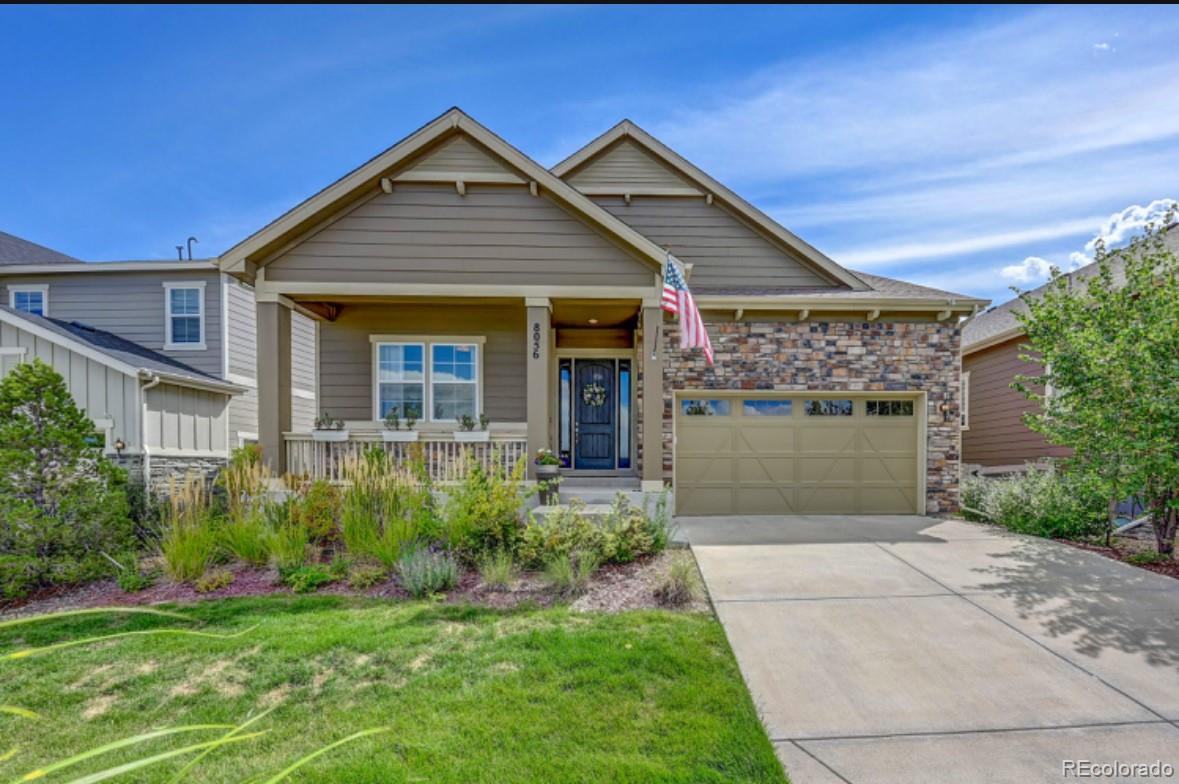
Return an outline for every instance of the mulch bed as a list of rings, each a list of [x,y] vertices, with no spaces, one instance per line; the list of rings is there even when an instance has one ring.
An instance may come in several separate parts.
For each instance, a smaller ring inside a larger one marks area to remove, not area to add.
[[[1124,541],[1119,537],[1115,542],[1115,547],[1107,547],[1102,544],[1089,543],[1066,540],[1056,540],[1073,547],[1102,555],[1108,558],[1179,580],[1179,562],[1173,558],[1169,561],[1158,563],[1143,564],[1127,562],[1126,557],[1137,553],[1154,551],[1153,537],[1149,545],[1145,545],[1145,540],[1135,539]]]
[[[135,593],[124,593],[113,579],[98,581],[78,587],[40,592],[20,602],[0,606],[0,618],[20,616],[91,607],[152,605],[164,603],[183,603],[214,599],[294,593],[279,581],[274,569],[252,567],[241,563],[224,566],[235,577],[231,584],[214,592],[198,593],[190,584],[172,582],[163,577],[154,585]],[[685,553],[665,553],[623,565],[606,565],[596,572],[587,591],[569,603],[574,610],[614,612],[662,607],[653,594],[672,557],[692,557]],[[485,587],[476,571],[465,571],[456,589],[446,594],[446,603],[479,605],[499,609],[508,609],[523,605],[547,607],[560,603],[564,600],[547,587],[540,573],[524,572],[508,590],[496,590]],[[412,598],[395,580],[390,579],[367,590],[353,590],[345,580],[320,587],[318,594],[358,596],[406,601]],[[701,590],[701,598],[686,607],[664,608],[706,612],[708,606]]]

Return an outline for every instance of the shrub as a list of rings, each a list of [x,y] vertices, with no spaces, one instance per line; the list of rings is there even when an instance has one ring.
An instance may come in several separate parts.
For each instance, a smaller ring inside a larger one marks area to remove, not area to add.
[[[471,458],[461,482],[451,490],[444,511],[446,540],[449,547],[474,562],[484,553],[514,548],[520,532],[521,485],[526,465],[523,459],[519,460],[510,472],[504,471],[498,459],[492,459],[492,468],[486,468]]]
[[[448,553],[426,548],[417,548],[402,555],[397,564],[397,573],[401,584],[412,596],[420,598],[452,589],[459,583],[460,569],[456,560]]]
[[[603,524],[604,533],[601,555],[604,561],[618,563],[629,563],[637,558],[655,551],[655,535],[648,516],[642,511],[632,506],[624,494],[618,493]]]
[[[145,589],[153,585],[158,577],[158,571],[144,572],[137,554],[133,552],[129,552],[121,558],[117,560],[123,568],[117,574],[116,581],[120,589],[127,593],[134,593]]]
[[[1124,558],[1125,562],[1138,566],[1143,566],[1161,564],[1167,563],[1173,560],[1171,555],[1158,553],[1157,551],[1144,551],[1131,554]]]
[[[255,566],[265,566],[268,562],[270,554],[268,540],[270,532],[264,510],[257,509],[248,512],[238,519],[228,519],[220,528],[218,532],[219,540],[223,548],[234,557]]]
[[[287,572],[283,577],[283,582],[297,593],[308,593],[315,592],[320,587],[334,581],[333,577],[322,566],[313,564],[301,566]]]
[[[982,518],[1017,532],[1044,537],[1077,539],[1100,534],[1107,526],[1107,504],[1100,492],[1082,477],[1066,474],[1054,468],[1043,470],[1029,468],[1024,474],[1005,478],[967,480],[962,502],[978,512]]]
[[[343,540],[349,552],[357,556],[368,556],[377,560],[389,569],[393,569],[406,549],[437,538],[439,529],[427,472],[418,455],[407,468],[399,465],[378,448],[344,464],[344,476],[348,483],[340,501]]]
[[[135,545],[127,491],[127,474],[91,444],[95,428],[89,417],[74,404],[62,376],[38,358],[14,368],[0,383],[0,506],[0,551],[6,561],[0,569],[0,593],[12,599],[40,586],[69,583],[111,574],[116,567],[98,553],[121,552]]]
[[[227,587],[233,583],[234,577],[232,573],[225,569],[215,569],[204,574],[194,582],[194,589],[199,593],[211,593],[221,589]]]
[[[329,573],[332,577],[334,581],[342,580],[348,576],[352,569],[354,562],[352,558],[342,553],[336,553],[328,567]]]
[[[557,556],[567,556],[576,551],[590,552],[600,556],[605,546],[605,532],[585,515],[583,502],[576,500],[566,506],[553,509],[541,520],[532,520],[521,532],[517,547],[517,554],[522,565],[533,567],[542,566]]]
[[[571,597],[584,593],[588,587],[593,574],[599,566],[599,559],[596,553],[589,551],[577,551],[567,554],[560,554],[553,556],[544,564],[544,580],[554,592],[562,596]]]
[[[338,536],[337,515],[340,505],[340,493],[336,487],[326,480],[320,479],[311,483],[298,498],[292,510],[292,515],[298,523],[308,529],[310,540],[322,544]]]
[[[517,569],[510,551],[502,550],[485,555],[479,562],[479,572],[483,585],[490,590],[507,590],[515,581],[518,575]]]
[[[382,583],[387,579],[388,573],[386,569],[380,566],[372,565],[360,565],[353,568],[348,577],[348,582],[350,587],[357,590],[365,590]]]
[[[309,543],[309,531],[297,521],[292,520],[291,511],[292,503],[289,499],[281,504],[274,504],[268,508],[269,530],[267,536],[267,544],[270,560],[282,574],[301,567],[306,562]]]
[[[171,579],[180,582],[195,580],[203,575],[208,566],[213,563],[217,551],[218,537],[213,521],[208,488],[203,478],[196,474],[190,474],[178,483],[174,477],[169,483],[168,503],[164,510],[165,517],[160,545],[166,572]]]
[[[661,577],[654,590],[654,595],[660,603],[670,606],[683,606],[696,600],[700,594],[700,580],[696,565],[690,554],[682,553],[671,559],[666,571]]]
[[[671,508],[669,492],[665,489],[659,495],[653,511],[649,511],[647,498],[645,498],[643,511],[652,540],[652,552],[661,552],[665,550],[673,537],[675,530]]]

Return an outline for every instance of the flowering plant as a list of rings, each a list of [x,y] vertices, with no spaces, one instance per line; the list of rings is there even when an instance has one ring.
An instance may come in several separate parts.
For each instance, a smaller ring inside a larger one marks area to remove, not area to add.
[[[560,465],[560,460],[551,449],[545,448],[537,450],[537,455],[534,461],[536,465]]]

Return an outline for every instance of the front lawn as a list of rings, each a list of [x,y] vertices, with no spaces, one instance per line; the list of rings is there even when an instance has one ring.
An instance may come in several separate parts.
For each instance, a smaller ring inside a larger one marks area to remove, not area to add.
[[[467,784],[474,782],[785,782],[785,778],[756,715],[720,625],[708,614],[650,611],[614,614],[581,614],[565,609],[500,611],[423,602],[399,603],[340,596],[274,597],[213,601],[177,608],[197,623],[146,616],[73,618],[0,629],[0,655],[22,648],[135,629],[190,628],[219,634],[251,629],[233,640],[164,635],[127,637],[0,663],[0,705],[15,705],[41,713],[40,721],[0,714],[0,756],[16,745],[18,754],[0,765],[0,780],[11,780],[39,766],[116,739],[167,726],[212,723],[238,724],[272,705],[276,709],[250,728],[267,734],[208,755],[186,780],[234,783],[277,772],[309,752],[358,731],[382,726],[392,730],[338,747],[290,776],[293,782],[419,782]],[[63,782],[121,762],[218,737],[224,729],[170,737],[109,754],[44,779]],[[167,782],[191,755],[122,777],[139,782]]]

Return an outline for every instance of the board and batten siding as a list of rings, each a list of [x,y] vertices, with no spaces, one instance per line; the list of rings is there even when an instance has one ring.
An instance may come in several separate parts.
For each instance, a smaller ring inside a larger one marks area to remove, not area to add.
[[[473,304],[460,306],[447,306],[407,304],[346,304],[335,322],[321,322],[319,326],[320,406],[333,416],[352,421],[372,421],[375,417],[373,402],[373,350],[370,335],[446,336],[486,337],[481,354],[484,410],[494,423],[526,422],[525,308],[520,304]]]
[[[628,139],[623,139],[597,155],[566,178],[571,185],[578,188],[685,188],[696,188],[693,184]]]
[[[970,373],[968,388],[968,421],[963,433],[963,463],[987,466],[1017,466],[1047,457],[1066,457],[1071,453],[1067,448],[1047,443],[1042,435],[1029,429],[1022,421],[1023,413],[1036,409],[1036,405],[1010,386],[1017,375],[1039,376],[1040,366],[1019,359],[1021,337],[963,356],[963,373]]]
[[[8,304],[8,286],[36,284],[48,286],[48,316],[56,319],[81,322],[97,329],[110,332],[154,351],[158,351],[198,370],[218,377],[222,375],[221,335],[222,303],[219,272],[211,266],[208,271],[180,270],[173,272],[148,271],[57,273],[41,275],[4,276],[2,302]],[[164,350],[166,336],[165,295],[164,282],[200,281],[205,283],[205,350]]]
[[[55,369],[64,379],[75,404],[96,422],[109,421],[112,426],[109,432],[108,444],[113,444],[116,439],[122,439],[128,446],[131,453],[137,452],[138,434],[138,379],[114,369],[47,339],[40,337],[7,323],[0,325],[0,349],[25,349],[23,355],[4,351],[0,358],[0,377],[5,376],[22,362],[30,362],[37,357]]]
[[[628,205],[622,196],[595,196],[592,200],[659,245],[669,247],[672,254],[692,267],[689,282],[694,291],[711,288],[768,287],[832,287],[832,283],[816,273],[810,263],[775,244],[720,205],[708,205],[703,197],[675,197],[633,196]]]
[[[223,393],[205,391],[162,382],[146,391],[144,438],[150,452],[162,454],[208,454],[225,455],[230,446],[228,439],[228,422],[229,396]]]
[[[468,184],[466,196],[457,194],[454,184],[396,184],[392,193],[377,193],[271,262],[265,269],[268,282],[370,283],[436,283],[482,285],[567,285],[652,286],[654,270],[542,194],[534,198],[526,187]]]

